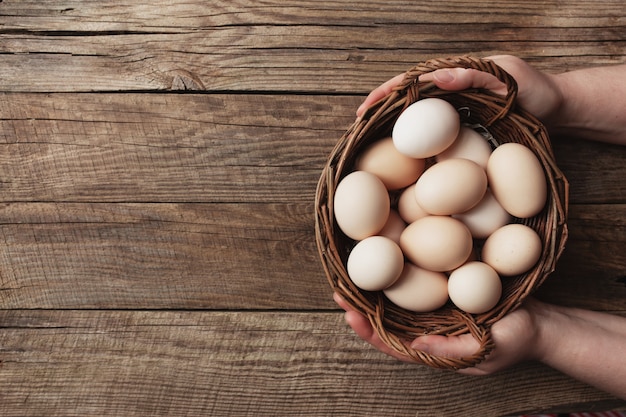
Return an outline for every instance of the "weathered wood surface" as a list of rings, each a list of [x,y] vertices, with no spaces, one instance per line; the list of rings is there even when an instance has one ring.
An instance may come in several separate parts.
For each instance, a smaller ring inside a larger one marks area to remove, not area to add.
[[[301,204],[249,204],[146,204],[14,203],[0,207],[0,231],[3,243],[0,250],[3,308],[82,309],[86,308],[175,309],[327,309],[333,307],[312,236],[311,206]],[[573,236],[555,273],[538,292],[543,297],[562,304],[613,311],[626,310],[624,272],[626,252],[618,249],[626,245],[623,220],[626,216],[626,204],[608,208],[593,206],[573,206],[570,222]]]
[[[483,1],[442,2],[438,1],[359,2],[333,1],[308,2],[275,0],[259,4],[246,1],[182,1],[170,2],[58,1],[4,1],[0,23],[3,34],[3,65],[0,71],[0,88],[5,91],[44,91],[161,90],[182,89],[254,91],[363,92],[419,61],[433,57],[472,53],[488,55],[514,51],[544,69],[559,71],[595,64],[622,62],[624,50],[624,14],[622,1],[549,1],[538,4],[521,0],[501,2]]]
[[[626,407],[626,403],[537,364],[523,364],[498,375],[477,379],[396,362],[366,346],[345,325],[331,297],[314,244],[313,200],[318,175],[334,143],[354,119],[355,109],[369,90],[419,60],[446,55],[516,53],[544,70],[555,72],[590,66],[626,62],[626,15],[622,1],[512,2],[299,2],[197,1],[153,2],[88,1],[6,1],[0,2],[0,346],[0,416],[340,415],[499,416],[540,410],[579,411]],[[626,150],[614,146],[555,137],[555,155],[571,184],[570,241],[555,273],[538,292],[539,297],[557,303],[626,314]]]
[[[344,326],[340,315],[330,312],[256,312],[160,311],[0,310],[0,325],[4,334],[2,346],[1,414],[14,416],[51,415],[76,416],[92,415],[105,416],[135,415],[150,416],[297,415],[318,416],[393,415],[478,416],[558,408],[567,397],[585,406],[592,400],[598,408],[613,408],[621,402],[606,398],[598,402],[598,396],[591,388],[569,380],[557,372],[535,365],[514,368],[495,376],[475,378],[404,364],[363,346]]]
[[[358,96],[179,94],[108,94],[104,93],[54,94],[9,93],[0,95],[0,163],[0,184],[4,201],[125,202],[270,202],[275,203],[312,202],[319,174],[332,146],[354,120],[354,111],[363,98]],[[554,141],[556,157],[571,183],[571,198],[576,203],[619,202],[626,193],[626,157],[620,147],[562,138]]]

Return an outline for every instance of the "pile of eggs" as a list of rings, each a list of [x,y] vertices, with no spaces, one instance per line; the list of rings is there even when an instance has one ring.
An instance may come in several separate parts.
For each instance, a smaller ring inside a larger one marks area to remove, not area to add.
[[[356,243],[348,255],[346,269],[351,281],[363,291],[380,291],[397,306],[416,312],[430,312],[440,308],[450,301],[458,308],[470,314],[484,313],[494,307],[502,297],[502,280],[527,272],[539,261],[542,251],[542,242],[536,231],[516,220],[535,216],[543,209],[547,199],[547,184],[542,166],[533,152],[520,143],[504,143],[493,149],[484,136],[468,126],[462,125],[457,110],[446,101],[438,98],[425,98],[410,105],[397,117],[390,137],[382,138],[363,149],[356,158],[355,169],[343,178],[336,187],[333,207],[337,227]]]

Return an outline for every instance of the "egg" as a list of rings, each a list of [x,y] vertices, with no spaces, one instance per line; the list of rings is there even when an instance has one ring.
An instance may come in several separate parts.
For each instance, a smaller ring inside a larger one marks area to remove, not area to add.
[[[540,258],[542,251],[542,243],[540,237],[531,227],[521,224],[509,224],[500,228],[490,235],[485,241],[482,249],[481,260],[495,269],[500,275],[507,276],[512,276],[524,273],[531,269]]]
[[[397,210],[401,218],[407,223],[411,223],[430,214],[421,208],[417,202],[415,194],[415,188],[416,184],[413,184],[402,191],[398,200]]]
[[[395,122],[392,131],[393,142],[398,151],[413,158],[426,159],[440,153],[452,144],[458,135],[460,128],[460,118],[458,113],[452,105],[444,100],[437,98],[427,98],[417,101],[408,106],[398,117]]]
[[[336,187],[333,204],[335,219],[340,230],[353,240],[360,240],[378,233],[384,226],[387,221],[390,209],[390,200],[388,192],[382,181],[373,174],[363,171],[354,171],[342,179]]]
[[[449,271],[456,268],[465,262],[471,254],[473,243],[471,234],[468,228],[460,221],[448,216],[429,216],[419,219],[407,226],[400,236],[400,246],[406,257],[413,263],[418,266],[432,271],[441,272]]]
[[[483,262],[473,261],[465,264],[451,272],[448,279],[448,291],[450,300],[460,309],[471,314],[480,314],[486,312],[498,304],[502,291],[502,283],[500,278],[496,271],[491,267]]]
[[[405,230],[406,224],[400,216],[397,211],[392,209],[389,214],[388,219],[384,227],[379,231],[378,235],[384,236],[390,239],[399,244],[401,233]]]
[[[375,142],[367,147],[359,156],[356,163],[356,169],[366,171],[374,174],[379,177],[389,190],[395,190],[403,188],[415,182],[422,173],[425,166],[425,161],[421,159],[412,158],[399,152],[394,145],[391,137],[387,137]]]
[[[488,161],[486,172],[491,189],[495,197],[506,211],[519,218],[529,218],[539,213],[543,208],[547,200],[547,182],[541,164],[533,152],[524,145],[517,143],[506,143],[497,147],[492,153]]]
[[[415,188],[415,194],[418,205],[430,214],[441,215],[448,215],[467,211],[477,204],[483,197],[487,188],[487,176],[485,170],[474,162],[466,159],[455,158],[442,161],[431,166],[417,180]]]
[[[396,282],[391,286],[383,291],[386,297],[396,305],[405,309],[417,312],[428,312],[436,310],[446,304],[448,300],[448,284],[446,275],[440,272],[435,272],[424,269],[407,262],[404,266],[402,273]]]
[[[363,290],[372,291],[377,291],[386,288],[395,282],[402,272],[404,265],[404,256],[399,246],[390,239],[382,236],[372,236],[358,242],[349,254],[347,262],[347,269],[348,275],[354,284]]]
[[[487,189],[481,201],[476,206],[465,212],[451,216],[463,222],[468,228],[475,239],[485,239],[496,230],[512,221],[512,217],[498,202],[493,195],[491,191]]]
[[[462,126],[456,139],[451,145],[435,157],[436,161],[440,162],[444,160],[455,158],[469,159],[476,163],[484,169],[486,169],[488,160],[492,151],[491,147],[486,138],[473,129],[466,126]]]

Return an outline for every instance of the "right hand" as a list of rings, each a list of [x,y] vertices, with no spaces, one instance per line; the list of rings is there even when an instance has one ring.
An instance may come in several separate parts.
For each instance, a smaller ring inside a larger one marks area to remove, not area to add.
[[[522,361],[540,359],[538,326],[535,317],[538,311],[545,308],[545,304],[533,299],[528,298],[523,306],[508,314],[500,320],[493,324],[491,331],[495,347],[485,360],[474,367],[462,369],[456,372],[461,374],[472,375],[490,375]],[[458,336],[429,335],[417,337],[410,344],[413,349],[419,350],[435,356],[456,358],[469,357],[479,349],[479,344],[470,333]],[[380,351],[399,360],[412,363],[413,359],[396,351],[388,346],[379,338],[369,320],[362,314],[352,309],[348,304],[338,293],[334,293],[334,299],[337,304],[346,311],[345,320],[358,336]]]

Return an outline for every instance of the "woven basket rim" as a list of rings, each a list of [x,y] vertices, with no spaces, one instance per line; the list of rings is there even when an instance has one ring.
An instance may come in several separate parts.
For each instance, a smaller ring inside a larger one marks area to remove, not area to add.
[[[407,356],[416,362],[443,369],[459,369],[476,366],[495,348],[490,327],[505,315],[519,307],[526,297],[533,293],[554,269],[564,249],[567,238],[568,182],[556,163],[546,129],[535,117],[516,105],[517,85],[513,77],[491,60],[469,56],[431,59],[418,64],[405,72],[403,81],[386,96],[372,105],[352,124],[335,145],[322,171],[317,187],[315,200],[316,216],[315,221],[316,243],[325,273],[332,290],[340,294],[353,309],[365,315],[382,341],[397,352]],[[351,282],[347,274],[345,264],[346,254],[354,242],[344,236],[335,224],[332,209],[335,189],[340,180],[352,170],[355,156],[362,147],[383,137],[400,113],[411,103],[427,97],[439,97],[450,102],[458,109],[468,107],[467,121],[477,121],[503,143],[509,141],[523,143],[533,151],[540,161],[547,177],[549,197],[544,210],[537,216],[519,221],[532,227],[540,234],[544,248],[542,258],[532,270],[516,278],[506,291],[498,305],[486,313],[474,315],[463,312],[449,303],[447,307],[431,313],[413,313],[395,306],[379,292],[362,291]],[[507,94],[501,97],[489,91],[477,89],[458,91],[443,91],[432,83],[419,81],[419,76],[443,68],[468,68],[492,74],[506,85]],[[480,343],[477,352],[469,357],[459,358],[438,357],[409,347],[407,342],[417,336],[427,334],[459,335],[469,333]],[[501,130],[507,133],[506,140],[501,139],[505,136],[493,134]]]

